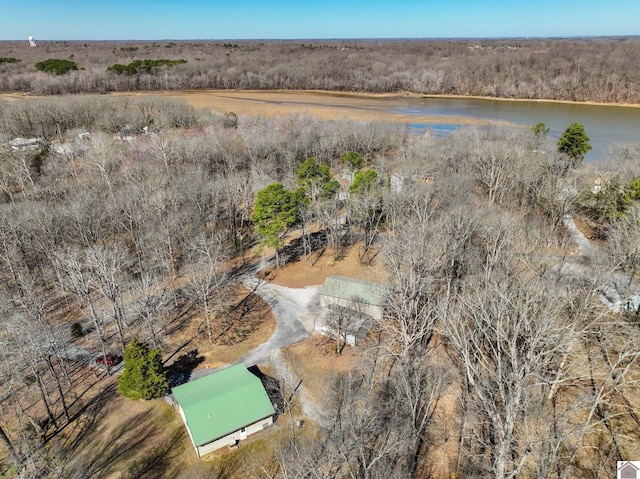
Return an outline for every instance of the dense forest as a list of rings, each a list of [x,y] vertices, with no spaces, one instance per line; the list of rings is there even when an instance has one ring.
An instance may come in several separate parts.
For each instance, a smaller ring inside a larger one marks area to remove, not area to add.
[[[83,440],[100,410],[92,407],[109,393],[65,349],[73,322],[83,324],[92,356],[121,351],[134,336],[170,355],[169,341],[182,321],[195,321],[184,309],[200,311],[200,334],[212,341],[212,324],[233,309],[234,260],[265,239],[257,228],[256,199],[273,183],[300,199],[286,231],[298,228],[308,240],[301,251],[293,251],[277,241],[282,263],[303,261],[320,247],[339,260],[345,247],[357,247],[361,262],[381,261],[386,272],[385,315],[356,353],[359,367],[347,373],[326,376],[318,424],[277,435],[268,451],[232,471],[221,467],[167,468],[166,477],[365,478],[414,477],[612,477],[618,460],[634,457],[638,442],[638,308],[607,308],[602,296],[626,296],[635,284],[640,262],[640,150],[620,144],[597,169],[561,154],[543,129],[463,128],[444,138],[413,134],[399,126],[342,120],[322,122],[308,115],[261,118],[200,112],[180,102],[153,98],[134,99],[89,95],[0,104],[0,310],[0,342],[2,474],[24,477],[100,477],[104,459],[90,457]],[[576,251],[569,220],[573,216],[590,225],[594,239]],[[122,477],[160,477],[146,456]],[[282,376],[279,381],[284,397],[295,398],[296,381]],[[11,147],[15,136],[39,138],[33,148]],[[49,82],[59,79],[25,71],[14,77]],[[191,60],[159,76],[171,81]],[[154,448],[159,457],[170,457],[171,443]],[[234,49],[228,56],[251,54],[238,48],[210,45],[211,49]],[[452,42],[451,51],[471,52],[467,45]],[[607,42],[608,48],[631,48],[636,44]],[[305,47],[312,56],[325,50]],[[331,48],[327,58],[345,52]],[[345,217],[346,232],[336,218]],[[574,43],[588,48],[599,43]]]
[[[187,439],[168,441],[140,454],[141,441],[126,450],[140,458],[118,477],[170,477],[359,478],[422,477],[613,477],[617,460],[633,458],[638,445],[638,309],[607,307],[602,296],[627,298],[635,286],[640,265],[640,194],[632,194],[640,176],[639,150],[624,144],[611,151],[607,163],[586,166],[566,158],[540,127],[528,130],[496,127],[459,129],[446,138],[413,134],[400,126],[342,120],[322,122],[307,116],[267,118],[221,116],[166,99],[80,96],[2,103],[0,111],[0,280],[0,342],[2,474],[18,477],[100,477],[126,453],[108,448],[95,454],[85,444],[94,420],[110,413],[108,399],[115,391],[70,354],[69,329],[75,321],[84,326],[84,345],[94,356],[122,350],[134,336],[170,356],[170,340],[184,322],[200,320],[199,335],[213,342],[212,327],[232,310],[235,260],[265,239],[255,225],[258,193],[276,183],[301,198],[290,224],[277,235],[298,229],[309,241],[297,252],[278,242],[282,263],[304,260],[321,246],[338,261],[345,247],[357,247],[361,263],[380,262],[385,270],[385,316],[355,353],[358,365],[349,372],[327,376],[315,426],[284,428],[259,455],[232,467],[207,462],[185,468],[171,452]],[[25,57],[18,73],[2,76],[5,87],[37,90],[36,84],[92,90],[103,81],[126,90],[143,77],[121,80],[101,71],[69,73],[62,79],[31,73]],[[288,53],[292,63],[314,55],[366,57],[373,48],[393,53],[394,43],[359,43],[349,50],[276,44],[251,48]],[[407,43],[400,54],[434,56],[440,47],[457,60],[475,55],[467,43]],[[224,71],[236,80],[247,58],[281,58],[238,48],[203,44],[199,47],[221,52],[233,64]],[[196,77],[190,60],[148,80],[150,88],[161,78],[181,89]],[[636,42],[569,42],[578,51],[637,48]],[[592,231],[585,247],[575,247],[571,217],[582,218]],[[298,378],[279,377],[283,396],[297,401]],[[524,53],[495,42],[483,44],[495,58]],[[40,138],[34,148],[12,148],[8,141],[17,136]],[[378,89],[366,83],[386,76],[383,63],[378,74],[363,77],[362,89]],[[101,60],[115,46],[85,47]],[[45,44],[37,49],[81,48],[81,44]],[[587,81],[583,94],[604,93]],[[282,77],[293,78],[297,69],[285,66]],[[282,411],[281,423],[296,406],[292,402]],[[556,42],[538,42],[536,48],[555,48]],[[606,54],[599,66],[615,61],[615,54]],[[193,47],[176,44],[177,57]],[[581,63],[563,50],[567,65]],[[348,234],[335,218],[345,216]],[[317,64],[309,78],[320,81]],[[353,178],[350,188],[337,180]],[[198,320],[184,311],[199,310]]]
[[[640,40],[636,38],[590,38],[586,39],[437,40],[308,41],[254,41],[218,43],[211,41],[185,42],[100,42],[42,41],[33,49],[26,42],[0,42],[0,91],[47,95],[69,93],[103,93],[116,91],[206,89],[315,89],[331,91],[380,92],[408,91],[420,94],[474,95],[511,98],[609,102],[616,103],[640,103],[640,90],[637,79],[640,75],[640,67],[634,60],[640,53]],[[55,64],[66,68],[38,71],[36,64],[57,59]]]

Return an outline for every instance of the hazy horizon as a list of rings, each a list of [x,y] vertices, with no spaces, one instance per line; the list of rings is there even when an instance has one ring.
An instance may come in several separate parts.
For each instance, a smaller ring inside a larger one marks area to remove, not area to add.
[[[35,41],[43,43],[50,42],[86,42],[91,43],[108,42],[118,43],[133,42],[139,43],[158,42],[176,42],[180,43],[201,42],[270,42],[343,42],[352,41],[357,42],[380,41],[469,41],[532,40],[560,40],[619,39],[627,39],[640,38],[640,34],[618,35],[586,35],[564,36],[518,36],[454,37],[382,37],[334,38],[181,38],[160,38],[138,39],[133,38],[113,39],[87,39],[79,38],[53,39],[33,37]],[[0,39],[0,43],[27,42],[30,35],[24,38]]]
[[[169,0],[127,2],[120,0],[109,2],[80,2],[76,0],[38,0],[28,3],[16,0],[7,0],[3,6],[0,22],[0,40],[11,41],[25,40],[31,35],[43,41],[116,41],[270,40],[445,39],[561,38],[570,37],[635,36],[640,34],[640,3],[635,0],[591,0],[559,2],[552,0],[540,0],[534,3],[523,3],[506,0],[460,0],[453,2],[445,0],[403,0],[393,3],[376,0],[329,0],[322,2],[294,2],[290,0],[239,0],[229,3],[217,1],[191,0],[180,2]]]

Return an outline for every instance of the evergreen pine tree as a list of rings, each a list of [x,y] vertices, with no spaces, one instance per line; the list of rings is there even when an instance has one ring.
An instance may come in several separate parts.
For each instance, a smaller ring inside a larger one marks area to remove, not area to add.
[[[125,362],[124,371],[118,382],[118,389],[122,395],[134,400],[142,399],[149,400],[162,396],[166,391],[168,387],[168,378],[163,366],[161,354],[158,349],[150,349],[146,343],[141,343],[135,337],[126,348],[124,358]]]

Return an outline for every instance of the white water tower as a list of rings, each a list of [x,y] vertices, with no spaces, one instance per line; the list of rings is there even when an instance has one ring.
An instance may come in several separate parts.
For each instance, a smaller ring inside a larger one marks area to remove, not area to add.
[[[28,38],[30,46],[31,47],[36,47],[36,43],[33,36],[29,36]]]

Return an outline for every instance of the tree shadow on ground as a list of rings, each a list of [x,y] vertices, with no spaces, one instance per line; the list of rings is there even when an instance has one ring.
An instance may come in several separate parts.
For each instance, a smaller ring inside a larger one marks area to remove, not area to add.
[[[256,294],[255,289],[247,294],[238,303],[231,306],[223,316],[217,326],[217,331],[213,339],[213,343],[224,345],[234,345],[246,339],[259,327],[259,325],[271,311],[262,298]],[[258,316],[250,314],[262,310],[262,313]]]
[[[276,378],[269,376],[262,372],[258,366],[256,365],[247,368],[250,372],[260,379],[271,402],[275,410],[274,422],[278,416],[284,412],[284,398],[282,394],[282,389],[279,382]]]
[[[180,356],[168,367],[169,387],[172,388],[188,382],[192,373],[198,365],[205,361],[204,357],[198,355],[198,349],[193,349]]]
[[[188,294],[183,287],[182,289],[175,289],[175,300],[167,309],[167,314],[169,318],[171,318],[166,326],[166,335],[169,336],[183,329],[198,314],[198,310],[194,306],[193,301],[189,298]]]
[[[110,384],[104,389],[96,393],[93,397],[86,401],[83,400],[83,396],[101,380],[98,380],[84,391],[81,396],[72,403],[70,407],[75,406],[79,406],[78,410],[72,412],[68,422],[47,435],[44,439],[44,443],[50,442],[54,438],[63,432],[69,437],[73,438],[67,445],[74,446],[76,442],[81,441],[85,436],[93,431],[97,424],[105,415],[108,411],[108,404],[115,398],[117,384]]]
[[[133,464],[129,466],[126,477],[128,479],[156,478],[161,477],[175,465],[176,460],[185,449],[182,445],[185,432],[185,428],[181,428],[164,440],[150,450],[141,455]]]
[[[152,420],[152,410],[148,409],[137,414],[128,421],[117,426],[110,432],[107,416],[113,412],[112,406],[116,393],[116,383],[110,385],[86,404],[67,427],[67,439],[63,448],[54,455],[59,464],[62,477],[81,477],[85,478],[104,477],[119,463],[136,454],[138,450],[146,444],[149,439],[156,436],[159,432]]]
[[[284,264],[298,261],[305,253],[304,242],[304,237],[300,237],[294,239],[288,244],[281,249],[280,254]],[[326,248],[327,244],[327,236],[325,231],[319,231],[308,234],[308,242],[310,253]]]
[[[147,410],[136,415],[128,421],[115,428],[111,433],[97,442],[88,437],[91,447],[87,447],[87,442],[78,443],[75,452],[80,459],[74,465],[76,469],[82,470],[85,478],[105,477],[116,464],[135,454],[153,436],[157,434],[151,420],[151,410]]]

